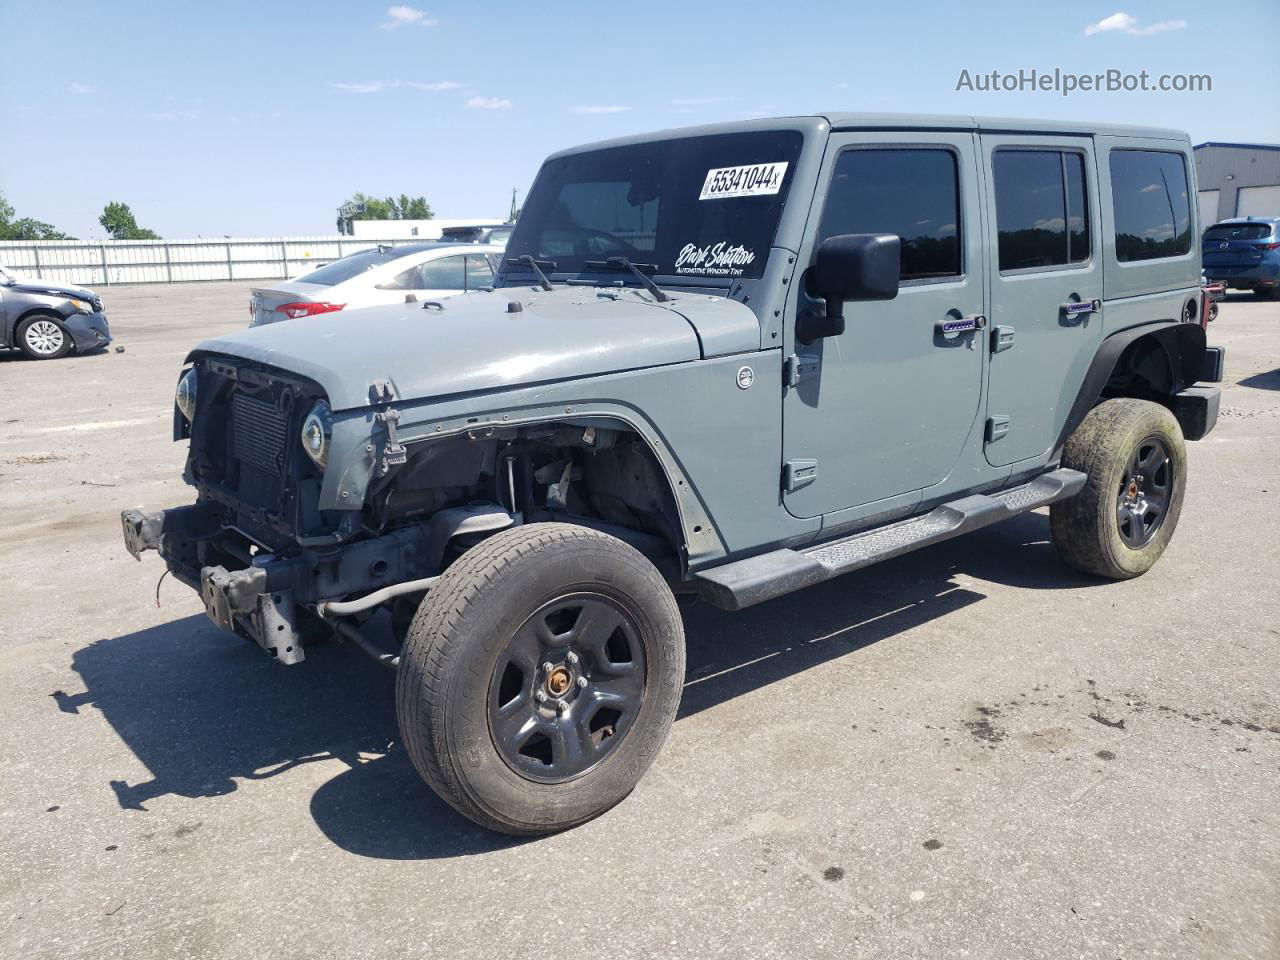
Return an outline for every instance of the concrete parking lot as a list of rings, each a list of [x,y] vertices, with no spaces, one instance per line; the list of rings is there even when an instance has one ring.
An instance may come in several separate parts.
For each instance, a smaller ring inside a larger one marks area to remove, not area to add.
[[[191,502],[181,478],[184,446],[169,441],[172,389],[182,355],[199,339],[245,325],[248,283],[102,289],[120,352],[41,363],[0,356],[0,622],[0,956],[16,958],[505,957],[1099,957],[1280,958],[1280,304],[1233,296],[1209,332],[1229,353],[1218,429],[1190,449],[1189,490],[1178,533],[1152,573],[1125,584],[1094,581],[1065,568],[1049,543],[1047,516],[1035,513],[734,616],[699,606],[686,611],[689,669],[681,716],[654,767],[631,797],[604,817],[560,836],[523,841],[484,832],[455,814],[420,782],[398,743],[390,675],[351,649],[327,645],[290,669],[210,625],[192,591],[167,579],[154,553],[138,565],[120,546],[118,511]]]

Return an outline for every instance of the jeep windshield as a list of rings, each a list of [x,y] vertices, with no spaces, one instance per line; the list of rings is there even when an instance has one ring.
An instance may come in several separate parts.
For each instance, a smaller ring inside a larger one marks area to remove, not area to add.
[[[761,277],[802,147],[802,135],[794,131],[766,131],[656,141],[570,154],[550,160],[542,166],[507,247],[504,273],[524,273],[528,268],[512,261],[523,256],[533,256],[552,276],[602,272],[599,264],[614,256],[653,266],[653,274],[714,280]],[[609,272],[611,282],[627,278],[615,271]]]

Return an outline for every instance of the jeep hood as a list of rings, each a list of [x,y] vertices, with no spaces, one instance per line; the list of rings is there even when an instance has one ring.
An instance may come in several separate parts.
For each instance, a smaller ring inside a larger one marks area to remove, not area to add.
[[[676,293],[664,304],[633,288],[569,287],[531,294],[524,287],[461,295],[431,304],[409,303],[347,310],[251,328],[201,343],[187,360],[213,353],[255,361],[304,376],[321,385],[335,411],[369,405],[371,383],[387,379],[403,402],[481,391],[496,390],[697,360],[706,357],[759,349],[759,324],[753,312],[738,302],[700,294]]]

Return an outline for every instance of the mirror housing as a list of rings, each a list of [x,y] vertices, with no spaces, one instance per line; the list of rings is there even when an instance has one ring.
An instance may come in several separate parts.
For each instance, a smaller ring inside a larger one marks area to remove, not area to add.
[[[805,315],[800,318],[797,334],[801,341],[809,343],[820,338],[841,335],[845,329],[843,306],[846,301],[892,300],[897,296],[900,282],[900,237],[895,234],[846,234],[829,237],[820,244],[813,266],[807,271],[806,290],[812,297],[824,299],[826,307],[824,315]]]

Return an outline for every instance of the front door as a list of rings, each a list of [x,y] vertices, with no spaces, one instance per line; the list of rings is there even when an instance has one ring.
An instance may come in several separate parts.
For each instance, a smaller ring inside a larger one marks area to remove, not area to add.
[[[1090,137],[981,136],[990,206],[995,212],[989,220],[989,244],[994,253],[991,298],[991,354],[986,427],[986,453],[989,464],[1000,466],[1046,458],[1053,449],[1102,335],[1101,299],[1103,292],[1096,173]]]
[[[974,135],[968,133],[896,132],[832,135],[810,221],[819,225],[800,252],[801,263],[812,263],[817,244],[826,237],[852,233],[894,233],[902,239],[901,288],[893,301],[846,303],[846,332],[808,345],[795,341],[796,312],[822,308],[803,291],[803,274],[791,296],[786,349],[794,355],[784,401],[783,481],[785,506],[793,515],[807,518],[874,503],[937,484],[949,475],[971,437],[981,398],[985,288],[981,201]],[[944,325],[976,328],[950,333]]]

